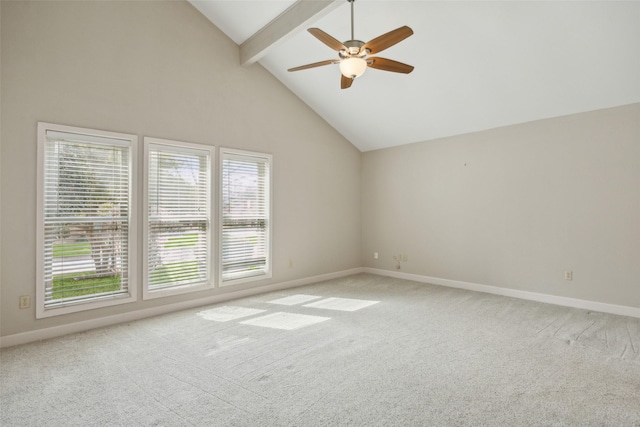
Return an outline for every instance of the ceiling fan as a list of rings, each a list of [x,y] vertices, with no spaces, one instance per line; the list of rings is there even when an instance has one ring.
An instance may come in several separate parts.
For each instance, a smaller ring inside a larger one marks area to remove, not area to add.
[[[400,27],[371,40],[365,43],[354,38],[354,0],[347,0],[351,5],[351,39],[342,43],[318,28],[311,28],[307,31],[331,48],[337,51],[340,59],[322,61],[289,69],[289,72],[297,71],[327,65],[339,63],[341,72],[341,88],[345,89],[350,87],[355,79],[363,74],[367,67],[388,71],[407,74],[412,72],[415,67],[396,61],[379,57],[369,57],[400,42],[413,34],[412,28],[406,26]]]

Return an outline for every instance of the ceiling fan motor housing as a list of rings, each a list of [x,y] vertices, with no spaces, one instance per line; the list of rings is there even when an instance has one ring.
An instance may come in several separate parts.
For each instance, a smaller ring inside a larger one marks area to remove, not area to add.
[[[342,44],[347,48],[346,52],[343,48],[339,52],[340,58],[346,58],[352,56],[358,56],[363,57],[368,54],[368,49],[361,50],[362,46],[364,46],[365,42],[358,40],[348,40]]]

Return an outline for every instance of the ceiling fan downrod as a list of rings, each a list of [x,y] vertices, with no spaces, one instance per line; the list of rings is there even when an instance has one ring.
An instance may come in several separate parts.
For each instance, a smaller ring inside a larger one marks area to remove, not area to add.
[[[339,52],[341,58],[346,59],[355,56],[364,57],[368,53],[361,50],[365,43],[362,41],[355,39],[354,22],[354,4],[355,0],[346,0],[350,3],[351,15],[351,36],[350,40],[345,41],[343,45],[348,49]]]
[[[351,40],[354,40],[354,4],[355,0],[346,0],[350,3],[351,11]]]

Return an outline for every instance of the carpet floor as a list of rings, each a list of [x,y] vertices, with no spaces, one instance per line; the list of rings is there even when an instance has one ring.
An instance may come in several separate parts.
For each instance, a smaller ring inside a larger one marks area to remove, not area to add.
[[[302,287],[265,294],[0,350],[0,424],[4,426],[492,426],[640,426],[640,319],[581,310],[367,274],[360,274]]]

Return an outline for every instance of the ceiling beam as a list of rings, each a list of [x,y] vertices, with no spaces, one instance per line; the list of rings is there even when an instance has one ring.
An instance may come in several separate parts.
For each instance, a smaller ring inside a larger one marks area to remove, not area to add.
[[[253,35],[240,45],[240,61],[241,65],[246,66],[256,62],[268,53],[269,49],[282,42],[290,36],[305,28],[312,22],[332,11],[338,6],[344,3],[344,0],[299,0],[268,24]]]

